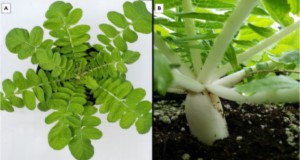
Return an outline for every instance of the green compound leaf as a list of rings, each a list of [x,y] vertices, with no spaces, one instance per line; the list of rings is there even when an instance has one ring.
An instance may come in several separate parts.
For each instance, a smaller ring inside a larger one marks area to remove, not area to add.
[[[149,124],[145,121],[152,121],[146,118],[152,118],[146,115],[151,114],[151,110],[152,106],[150,102],[146,101],[142,101],[145,95],[145,91],[141,89],[133,89],[131,84],[129,81],[117,79],[104,79],[98,83],[99,87],[92,90],[93,94],[96,99],[96,103],[101,105],[100,109],[100,113],[108,113],[107,121],[111,122],[115,122],[120,120],[120,124],[121,128],[127,129],[135,123],[137,123],[137,118],[145,119],[138,123],[146,123],[147,126]],[[144,133],[148,132],[151,127],[146,126],[145,128],[141,128],[137,129],[140,133]],[[139,125],[135,126],[140,127]]]
[[[73,61],[77,57],[82,57],[87,54],[85,51],[90,48],[86,46],[84,47],[78,47],[86,44],[90,37],[87,33],[89,31],[90,27],[86,25],[76,25],[82,17],[82,10],[78,8],[72,10],[73,6],[69,3],[66,3],[59,1],[52,4],[49,8],[46,14],[47,20],[43,23],[44,27],[50,30],[50,35],[54,37],[59,38],[53,43],[57,46],[61,47],[60,52],[69,57],[73,57]],[[60,72],[60,70],[56,68],[54,75],[58,75]],[[67,75],[63,69],[61,75]],[[68,62],[71,63],[73,62]]]
[[[64,148],[67,144],[68,145],[71,139],[72,133],[71,135],[71,131],[69,127],[62,123],[58,123],[51,129],[48,135],[48,142],[51,147],[56,150],[60,150]]]
[[[283,76],[279,75],[281,76],[272,77],[268,77],[261,79],[253,81],[252,81],[249,83],[241,85],[235,87],[236,90],[246,96],[250,96],[258,92],[276,92],[276,90],[285,89],[290,89],[299,88],[299,82],[296,81],[286,76]]]
[[[136,1],[132,3],[130,2],[126,2],[123,4],[123,8],[125,16],[130,19],[132,20],[132,25],[135,31],[147,34],[152,32],[152,14],[148,11],[144,2],[140,1]]]
[[[122,28],[124,28],[128,26],[129,24],[124,15],[120,13],[113,11],[109,12],[108,12],[107,16],[110,21],[116,26]]]
[[[41,27],[35,26],[37,27],[34,27],[29,36],[29,32],[26,30],[21,28],[17,28],[13,29],[7,34],[5,42],[7,47],[10,52],[18,54],[18,58],[21,59],[25,59],[29,57],[34,55],[36,49],[39,48],[43,38],[43,31]]]
[[[13,29],[9,32],[8,33],[6,37],[6,45],[9,51],[13,53],[16,53],[20,51],[22,47],[23,44],[28,41],[29,37],[29,34],[27,30],[19,28],[14,28],[16,29]]]
[[[76,137],[72,139],[72,140],[69,144],[69,149],[74,157],[78,160],[89,160],[92,156],[93,158],[94,152],[94,147],[92,145],[90,140],[85,138],[79,137],[81,136],[76,136]]]

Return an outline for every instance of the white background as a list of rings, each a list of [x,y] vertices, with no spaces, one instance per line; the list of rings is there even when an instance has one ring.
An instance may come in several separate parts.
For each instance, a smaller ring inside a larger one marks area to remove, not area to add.
[[[68,146],[61,151],[56,151],[49,147],[47,137],[49,131],[52,126],[44,124],[44,119],[50,112],[43,113],[38,110],[30,111],[25,108],[19,109],[15,107],[15,112],[11,113],[0,111],[0,160],[70,160],[74,159],[69,151]],[[1,0],[1,3],[6,2],[11,3],[11,14],[0,14],[0,41],[1,45],[0,60],[0,80],[2,84],[3,79],[12,78],[13,72],[18,71],[25,73],[28,68],[37,68],[31,64],[29,59],[23,60],[19,60],[15,54],[9,53],[5,46],[5,36],[11,29],[16,27],[23,28],[30,30],[36,25],[42,26],[45,19],[44,15],[49,6],[55,0]],[[103,137],[99,140],[91,141],[95,148],[95,153],[92,159],[95,160],[152,160],[152,131],[144,135],[139,135],[134,126],[127,130],[121,129],[118,123],[108,123],[106,119],[107,115],[101,115],[97,113],[100,118],[101,116],[102,124],[98,127],[103,133]],[[134,64],[128,66],[128,71],[127,78],[132,82],[135,87],[141,87],[147,90],[146,100],[151,100],[152,90],[152,42],[151,35],[139,35],[139,40],[133,45],[129,45],[130,50],[138,50],[141,54],[140,59]],[[116,11],[123,12],[122,7],[124,0],[114,0],[110,1],[106,0],[70,0],[74,8],[82,8],[83,12],[83,17],[79,23],[88,24],[91,26],[91,38],[90,42],[93,44],[97,42],[96,35],[100,33],[97,25],[108,22],[106,15],[108,11]],[[146,3],[149,11],[151,8],[151,0]],[[48,31],[44,30],[47,36],[44,38],[48,38]]]

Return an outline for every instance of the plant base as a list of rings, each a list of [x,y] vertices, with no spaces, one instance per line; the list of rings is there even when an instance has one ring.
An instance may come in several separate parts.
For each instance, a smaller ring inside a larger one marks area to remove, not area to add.
[[[223,112],[222,105],[218,97],[205,91],[197,94],[189,93],[187,96],[185,104],[185,111],[188,123],[190,129],[192,134],[197,137],[198,140],[208,145],[212,145],[214,141],[228,137],[228,131],[226,121]]]

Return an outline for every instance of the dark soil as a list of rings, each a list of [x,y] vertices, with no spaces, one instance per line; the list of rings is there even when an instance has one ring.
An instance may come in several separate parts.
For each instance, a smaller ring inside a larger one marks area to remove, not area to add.
[[[299,159],[299,104],[285,104],[280,106],[268,105],[259,105],[239,104],[230,101],[222,100],[225,114],[228,125],[230,136],[222,140],[218,140],[211,146],[207,146],[201,143],[194,137],[190,133],[184,113],[182,102],[185,99],[181,97],[175,97],[175,100],[163,100],[159,97],[155,96],[154,102],[153,155],[153,160],[290,160]]]

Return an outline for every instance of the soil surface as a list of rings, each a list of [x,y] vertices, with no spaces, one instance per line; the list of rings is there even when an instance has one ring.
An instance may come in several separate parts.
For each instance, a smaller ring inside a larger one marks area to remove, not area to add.
[[[207,146],[203,144],[190,134],[184,111],[183,102],[185,96],[176,96],[172,95],[166,100],[154,95],[154,112],[153,135],[153,159],[156,160],[293,160],[300,159],[299,150],[299,103],[293,104],[275,105],[261,105],[239,104],[226,100],[222,100],[230,136],[222,140],[218,140],[211,146]]]

